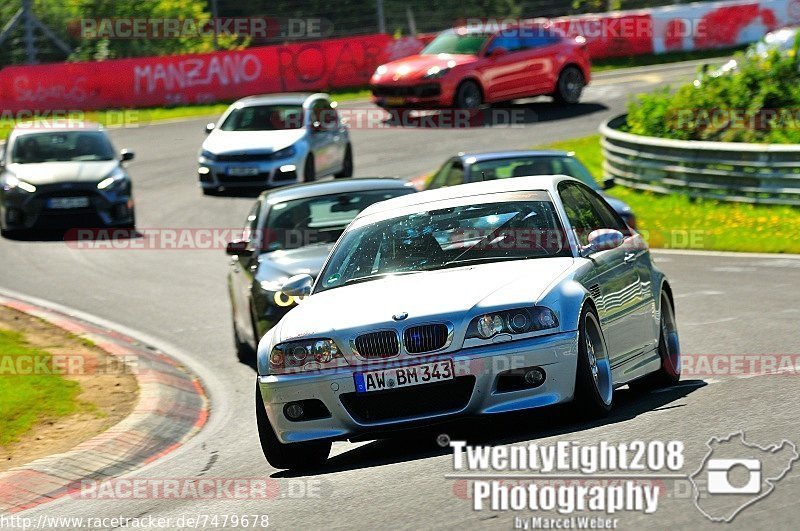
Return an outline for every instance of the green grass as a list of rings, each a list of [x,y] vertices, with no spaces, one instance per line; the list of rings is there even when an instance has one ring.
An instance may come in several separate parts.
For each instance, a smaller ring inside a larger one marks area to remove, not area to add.
[[[176,107],[159,107],[136,109],[113,109],[98,111],[75,111],[66,116],[62,114],[56,117],[48,116],[44,117],[58,120],[70,118],[76,121],[83,120],[99,123],[105,126],[112,127],[126,126],[131,127],[141,127],[151,123],[170,120],[207,117],[211,120],[216,120],[227,108],[231,102],[222,102],[213,104],[174,106]],[[369,90],[365,88],[330,91],[333,101],[342,102],[368,98],[371,94]],[[14,121],[4,114],[0,119],[0,140],[6,139],[14,126]]]
[[[592,61],[592,72],[599,72],[623,68],[628,68],[641,66],[645,66],[703,59],[714,59],[727,57],[738,51],[744,50],[747,46],[742,46],[722,49],[673,52],[662,54],[654,54],[598,59]]]
[[[63,417],[82,409],[84,405],[77,400],[80,389],[79,384],[46,370],[35,369],[36,365],[27,364],[27,360],[40,360],[38,367],[49,366],[50,355],[46,352],[30,347],[20,333],[0,330],[0,446],[5,446],[17,440],[37,423],[46,419]]]
[[[651,247],[686,248],[701,250],[780,253],[800,253],[800,238],[797,231],[800,226],[800,209],[787,206],[754,205],[706,200],[691,201],[683,195],[663,195],[629,189],[619,185],[610,190],[609,194],[628,203],[636,214],[639,228],[647,238]],[[541,147],[571,151],[583,162],[596,178],[602,178],[602,157],[599,134],[550,144]]]

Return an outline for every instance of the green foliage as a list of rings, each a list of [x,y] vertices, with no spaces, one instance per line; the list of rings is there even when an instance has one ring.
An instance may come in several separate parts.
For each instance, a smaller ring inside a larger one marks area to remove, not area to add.
[[[764,143],[800,143],[800,65],[797,60],[797,42],[793,51],[783,55],[774,50],[765,57],[741,53],[735,56],[739,68],[734,71],[720,75],[702,75],[696,82],[680,87],[674,92],[665,89],[636,97],[628,106],[627,131],[636,134],[682,140],[699,140]]]

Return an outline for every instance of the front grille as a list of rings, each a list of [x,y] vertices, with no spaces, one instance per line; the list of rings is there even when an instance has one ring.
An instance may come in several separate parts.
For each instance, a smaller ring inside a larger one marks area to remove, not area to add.
[[[466,407],[472,395],[475,383],[475,376],[459,376],[453,380],[398,389],[366,393],[345,393],[340,396],[342,404],[354,419],[362,423],[370,423],[458,412]]]
[[[217,173],[217,178],[220,184],[241,183],[263,184],[269,181],[270,173],[259,173],[254,175],[240,176],[233,176],[222,173]]]
[[[411,354],[417,354],[435,351],[441,349],[446,345],[448,337],[448,329],[447,325],[440,323],[435,324],[428,324],[411,327],[405,330],[404,335],[404,345],[407,352]]]
[[[399,343],[396,331],[386,330],[359,335],[355,340],[355,346],[359,354],[364,358],[373,359],[387,358],[399,354]]]
[[[268,161],[272,159],[272,153],[240,153],[238,154],[222,154],[216,155],[216,162],[251,162]]]
[[[440,85],[436,83],[430,83],[421,85],[407,86],[381,85],[376,85],[372,87],[373,95],[379,97],[417,97],[422,98],[439,96],[441,93]]]

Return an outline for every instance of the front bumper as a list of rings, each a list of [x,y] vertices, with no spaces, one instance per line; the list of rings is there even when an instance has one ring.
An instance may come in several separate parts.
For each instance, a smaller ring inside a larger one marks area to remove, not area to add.
[[[323,439],[347,439],[389,430],[426,424],[457,417],[486,415],[537,408],[569,401],[573,398],[578,349],[577,332],[573,331],[535,338],[487,345],[436,356],[422,356],[403,365],[414,365],[447,358],[453,359],[456,378],[448,383],[426,384],[376,393],[356,393],[352,369],[288,375],[258,376],[258,383],[268,417],[277,437],[284,443]],[[546,381],[537,387],[502,392],[498,390],[498,376],[506,370],[540,366],[546,373]],[[320,400],[330,412],[330,416],[313,420],[291,421],[285,416],[284,407],[289,401]],[[364,408],[384,408],[378,421],[363,417]],[[375,363],[357,370],[379,370],[383,364]],[[436,393],[425,392],[437,386]]]
[[[118,192],[106,192],[98,190],[95,183],[60,183],[53,185],[39,185],[35,193],[24,193],[16,191],[4,191],[0,203],[0,215],[3,227],[9,230],[25,230],[37,228],[45,228],[104,227],[129,226],[134,223],[134,202],[129,189]],[[49,200],[57,198],[88,198],[88,205],[75,208],[54,209]]]
[[[247,162],[222,162],[209,160],[201,157],[199,161],[198,176],[200,186],[205,189],[234,188],[255,188],[262,189],[287,185],[302,181],[303,160],[299,155],[285,159],[264,161],[263,160]]]
[[[450,105],[453,97],[448,97],[441,83],[427,81],[411,84],[375,84],[371,86],[373,97],[373,103],[378,106],[387,109],[397,108],[402,109],[436,109]]]

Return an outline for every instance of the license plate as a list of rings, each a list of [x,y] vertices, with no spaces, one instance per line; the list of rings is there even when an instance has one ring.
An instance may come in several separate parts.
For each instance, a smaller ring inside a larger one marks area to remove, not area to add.
[[[69,197],[65,198],[53,198],[48,200],[47,206],[51,209],[68,209],[85,208],[89,206],[90,202],[88,197]]]
[[[228,174],[232,176],[253,176],[258,175],[259,171],[257,167],[232,167],[228,169]]]
[[[391,106],[396,105],[401,105],[405,103],[405,98],[399,97],[387,97],[385,101],[386,101],[386,104]]]
[[[454,368],[452,360],[443,360],[424,364],[358,373],[354,374],[355,383],[357,392],[362,393],[394,389],[443,381],[454,379]]]

